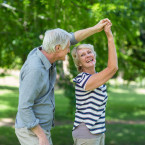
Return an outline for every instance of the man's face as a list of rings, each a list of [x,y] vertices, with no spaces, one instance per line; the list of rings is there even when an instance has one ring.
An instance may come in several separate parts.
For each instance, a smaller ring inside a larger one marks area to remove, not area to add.
[[[58,57],[60,58],[58,59],[64,61],[67,54],[68,53],[70,52],[70,40],[67,44],[67,45],[64,50],[60,49]]]

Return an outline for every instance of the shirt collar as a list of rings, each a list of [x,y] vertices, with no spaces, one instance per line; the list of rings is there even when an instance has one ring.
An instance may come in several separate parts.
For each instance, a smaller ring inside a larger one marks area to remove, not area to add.
[[[41,60],[44,65],[44,66],[46,69],[46,70],[50,69],[51,66],[55,67],[55,63],[51,65],[51,63],[49,61],[43,54],[40,50],[38,46],[37,50],[37,54]]]

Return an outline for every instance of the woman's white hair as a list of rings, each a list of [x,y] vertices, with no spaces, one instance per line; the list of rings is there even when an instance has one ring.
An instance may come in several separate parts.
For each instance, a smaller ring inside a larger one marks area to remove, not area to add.
[[[87,48],[91,50],[95,57],[96,60],[96,52],[94,50],[94,46],[90,44],[80,44],[82,45],[78,45],[77,47],[74,47],[71,53],[71,54],[73,58],[74,63],[76,67],[79,72],[82,72],[82,66],[79,66],[79,59],[77,50],[86,49]]]
[[[71,35],[71,34],[64,30],[59,28],[56,29],[48,30],[45,32],[45,34],[42,45],[42,49],[46,51],[48,53],[55,52],[55,47],[56,45],[60,45],[63,50],[67,45],[67,44],[70,40],[72,36]]]

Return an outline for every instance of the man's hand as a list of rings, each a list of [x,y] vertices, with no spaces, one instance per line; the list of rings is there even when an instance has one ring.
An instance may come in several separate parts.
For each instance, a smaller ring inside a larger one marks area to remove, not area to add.
[[[47,138],[45,136],[44,138],[40,137],[39,140],[39,145],[50,145]]]
[[[111,24],[110,20],[107,18],[104,19],[99,21],[99,23],[94,26],[94,28],[96,31],[97,32],[101,32],[104,28],[105,25],[110,24]]]
[[[50,145],[45,133],[44,132],[40,125],[38,125],[31,129],[32,131],[33,133],[34,131],[34,135],[35,133],[38,138],[39,140],[39,145]]]
[[[109,24],[107,23],[111,24],[110,20],[107,18],[102,20],[99,22],[99,23],[92,27],[84,29],[77,31],[74,33],[75,37],[75,39],[79,42],[85,39],[94,34],[103,30],[105,25]]]

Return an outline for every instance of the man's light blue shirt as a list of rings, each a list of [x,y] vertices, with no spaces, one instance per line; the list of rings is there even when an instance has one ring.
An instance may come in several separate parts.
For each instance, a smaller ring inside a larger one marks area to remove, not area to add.
[[[16,128],[22,128],[26,127],[26,128],[30,129],[38,125],[38,124],[44,129],[48,131],[50,131],[51,127],[53,126],[54,116],[55,107],[54,92],[54,87],[56,79],[56,70],[55,63],[51,64],[50,63],[47,58],[43,55],[39,48],[34,48],[29,54],[26,61],[23,66],[20,72],[20,77],[19,98],[19,102],[15,125]],[[72,33],[71,45],[76,44],[77,42],[74,37],[74,34]]]

